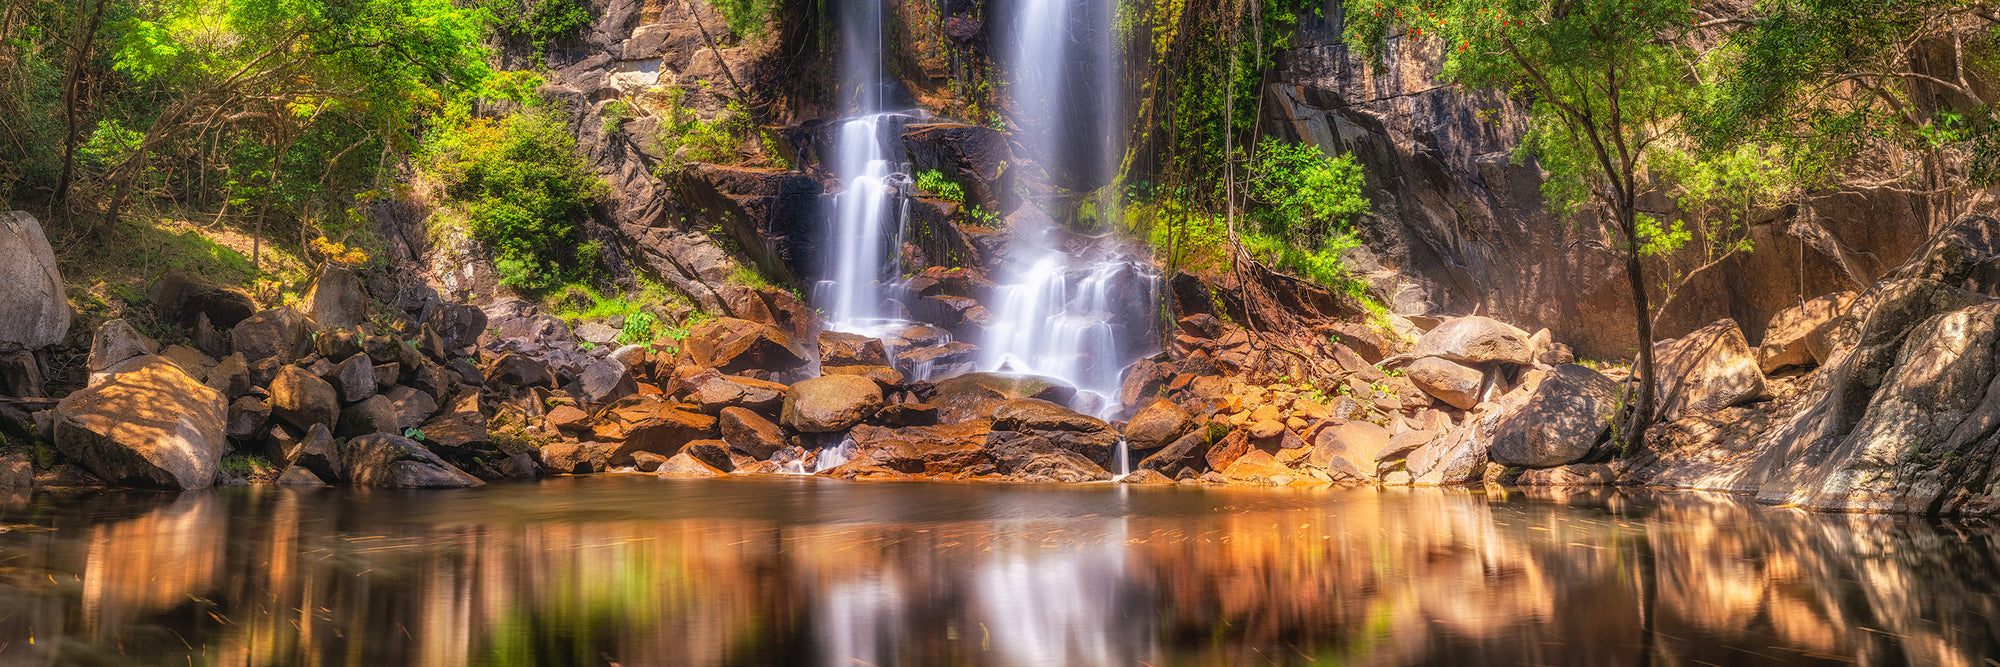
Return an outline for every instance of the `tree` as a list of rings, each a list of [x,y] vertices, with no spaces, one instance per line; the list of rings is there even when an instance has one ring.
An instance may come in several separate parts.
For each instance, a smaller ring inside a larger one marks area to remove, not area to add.
[[[1733,30],[1715,101],[1702,113],[1701,134],[1712,148],[1754,141],[1785,147],[1794,175],[1807,186],[1827,185],[1860,150],[1882,145],[1899,146],[1922,154],[1921,175],[1929,195],[1946,198],[1942,206],[1948,219],[1954,212],[1950,197],[1956,186],[2000,180],[2000,100],[1986,99],[1981,92],[2000,82],[2000,10],[1984,0],[1771,0],[1755,4],[1751,17],[1703,16],[1701,25]],[[1949,169],[1949,163],[1963,160],[1963,170]]]
[[[440,0],[162,0],[139,8],[137,17],[123,23],[114,67],[157,91],[160,103],[140,139],[110,165],[104,178],[113,191],[103,213],[106,223],[119,218],[152,154],[177,141],[235,130],[239,134],[266,140],[268,165],[258,208],[267,210],[291,149],[310,131],[338,123],[352,142],[332,150],[328,170],[363,145],[380,146],[384,152],[413,147],[419,113],[440,107],[452,90],[481,87],[488,73],[480,43],[483,13]]]
[[[1629,449],[1639,445],[1652,418],[1655,378],[1651,309],[1642,252],[1640,196],[1653,186],[1645,177],[1648,156],[1679,131],[1684,113],[1696,100],[1687,64],[1700,59],[1679,42],[1698,22],[1686,0],[1345,0],[1348,42],[1379,61],[1388,40],[1436,39],[1443,47],[1442,75],[1456,84],[1501,89],[1531,108],[1530,130],[1516,157],[1532,156],[1552,175],[1543,186],[1551,209],[1570,213],[1593,201],[1610,210],[1613,227],[1624,247],[1625,267],[1636,322],[1638,395],[1632,417],[1623,432]]]

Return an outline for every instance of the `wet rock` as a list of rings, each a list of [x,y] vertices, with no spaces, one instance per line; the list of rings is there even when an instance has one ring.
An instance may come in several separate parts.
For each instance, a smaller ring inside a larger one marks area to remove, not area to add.
[[[788,371],[805,365],[808,357],[795,342],[791,335],[773,326],[734,318],[719,318],[693,329],[684,342],[685,351],[697,365],[715,369],[726,374],[738,374],[748,370]]]
[[[289,307],[279,307],[262,311],[240,322],[231,332],[232,348],[250,362],[274,357],[281,363],[289,363],[299,358],[307,346],[309,334],[314,328],[314,323],[304,315]]]
[[[1149,469],[1139,469],[1116,481],[1126,484],[1171,484],[1176,483],[1174,479],[1165,475],[1158,471]]]
[[[269,406],[257,397],[244,396],[229,404],[225,435],[233,439],[244,440],[262,432],[271,414]]]
[[[1108,424],[1102,420],[1082,414],[1061,405],[1044,400],[1029,398],[1019,398],[1003,402],[994,409],[992,416],[995,430],[1050,430],[1096,432],[1109,430]]]
[[[978,351],[978,346],[958,341],[953,341],[944,344],[898,352],[896,356],[899,363],[906,365],[919,365],[924,364],[945,365],[971,361]]]
[[[801,381],[788,388],[783,402],[781,422],[788,428],[803,433],[824,433],[845,430],[872,416],[883,404],[884,397],[878,384],[863,377],[831,375]]]
[[[1156,398],[1136,412],[1125,428],[1124,433],[1130,448],[1135,451],[1144,451],[1166,446],[1177,440],[1194,426],[1192,416],[1186,409],[1170,400]]]
[[[357,354],[336,365],[333,371],[324,378],[329,382],[340,395],[342,401],[350,403],[361,401],[375,394],[377,387],[377,376],[370,358]]]
[[[1852,291],[1821,296],[1794,307],[1783,310],[1774,315],[1765,329],[1762,343],[1757,350],[1757,359],[1760,369],[1768,375],[1788,366],[1812,367],[1823,363],[1830,351],[1826,341],[1827,333],[1836,320],[1851,307],[1857,295]]]
[[[157,354],[159,350],[158,343],[140,333],[124,319],[113,319],[100,324],[93,337],[86,368],[94,373],[103,371],[121,362],[137,357]]]
[[[1127,369],[1118,394],[1119,405],[1128,408],[1136,408],[1163,394],[1167,383],[1171,378],[1171,368],[1148,359],[1143,359],[1136,362]]]
[[[52,250],[38,220],[24,211],[0,211],[0,351],[37,350],[61,343],[68,332],[72,316],[63,280]]]
[[[1206,457],[1209,447],[1209,433],[1204,429],[1186,434],[1140,461],[1136,468],[1143,470],[1155,470],[1169,477],[1178,477],[1183,471],[1204,472],[1208,469]]]
[[[942,422],[953,423],[990,417],[994,408],[1007,400],[1019,398],[1031,398],[1066,405],[1077,395],[1075,387],[1058,379],[1042,376],[993,373],[968,373],[939,382],[931,402],[939,407]]]
[[[1443,323],[1422,336],[1411,353],[1415,357],[1435,357],[1450,361],[1469,363],[1504,362],[1525,365],[1533,364],[1535,357],[1529,334],[1503,322],[1485,317],[1473,316],[1453,319]]]
[[[1408,456],[1409,450],[1399,451],[1392,447],[1393,437],[1389,430],[1365,421],[1344,421],[1319,428],[1314,436],[1309,462],[1314,466],[1326,471],[1335,479],[1369,481],[1376,480],[1383,463]]]
[[[729,407],[740,407],[767,414],[775,413],[783,404],[787,391],[786,385],[738,376],[726,376],[711,370],[698,373],[681,379],[678,384],[687,401],[700,406],[703,412],[713,414]]]
[[[817,336],[822,366],[888,366],[888,356],[881,340],[863,335],[850,333],[822,330]]]
[[[299,429],[307,429],[316,424],[335,425],[340,415],[339,393],[327,382],[296,366],[285,365],[280,367],[269,385],[269,403],[275,417]]]
[[[164,357],[150,356],[128,360],[121,372],[102,383],[63,397],[55,409],[54,443],[57,450],[110,484],[173,489],[201,489],[213,485],[226,444],[228,407],[221,394],[198,383]]]
[[[1405,462],[1405,468],[1415,485],[1430,486],[1459,485],[1480,481],[1486,466],[1494,431],[1505,413],[1497,404],[1487,403],[1476,408],[1461,427],[1418,448],[1409,455]]]
[[[624,363],[608,359],[599,359],[587,365],[577,377],[581,400],[588,404],[598,404],[607,403],[637,393],[637,383]]]
[[[34,480],[34,471],[31,463],[25,455],[19,454],[0,455],[0,489],[27,489],[33,486]]]
[[[444,461],[418,443],[400,436],[384,433],[376,433],[350,439],[338,447],[343,468],[353,485],[383,488],[457,488],[483,485],[481,481]]]
[[[1478,370],[1436,357],[1426,357],[1411,363],[1406,369],[1406,377],[1419,389],[1429,395],[1460,409],[1471,409],[1479,403],[1479,396],[1485,376]]]
[[[308,317],[322,326],[343,327],[354,326],[366,321],[368,304],[367,293],[361,279],[350,270],[333,264],[326,264],[322,268],[301,299],[301,308]]]
[[[543,466],[552,474],[589,474],[603,472],[607,469],[619,446],[615,443],[585,442],[558,442],[541,447]]]
[[[315,424],[300,440],[285,449],[283,459],[289,467],[310,470],[319,479],[329,483],[338,483],[345,480],[345,469],[331,433],[324,425]]]
[[[1686,416],[1703,414],[1762,397],[1766,394],[1765,377],[1757,360],[1757,353],[1751,349],[1735,321],[1726,319],[1706,326],[1676,340],[1659,342],[1654,345],[1655,365],[1659,380],[1657,384],[1657,409],[1662,421],[1670,422]]]
[[[1572,464],[1557,467],[1524,471],[1514,482],[1522,486],[1605,486],[1614,484],[1616,480],[1615,472],[1608,466],[1599,464]]]
[[[274,482],[279,485],[309,487],[320,487],[329,485],[312,471],[302,467],[289,467],[284,470]]]
[[[1595,443],[1610,427],[1616,405],[1616,387],[1610,379],[1586,367],[1568,363],[1547,371],[1535,370],[1525,374],[1521,386],[1507,396],[1508,412],[1497,424],[1490,445],[1489,460],[1500,465],[1533,468],[1553,467],[1577,461],[1588,455]]]
[[[718,419],[722,440],[733,450],[756,459],[768,459],[784,446],[784,437],[778,426],[756,413],[742,407],[728,407],[721,410]]]

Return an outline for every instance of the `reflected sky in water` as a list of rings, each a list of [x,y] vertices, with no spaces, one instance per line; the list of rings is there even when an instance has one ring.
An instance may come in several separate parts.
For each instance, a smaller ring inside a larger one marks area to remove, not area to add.
[[[1432,664],[1439,665],[1983,665],[2000,651],[2000,588],[1992,527],[1877,517],[1810,515],[1720,496],[1592,491],[1291,490],[865,483],[804,479],[686,480],[604,476],[450,491],[408,492],[250,487],[181,495],[115,491],[0,501],[0,665],[111,664],[322,665],[936,665]]]

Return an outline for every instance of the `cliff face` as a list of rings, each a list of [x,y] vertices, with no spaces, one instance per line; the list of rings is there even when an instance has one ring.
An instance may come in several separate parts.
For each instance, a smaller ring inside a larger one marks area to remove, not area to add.
[[[1636,350],[1629,294],[1605,217],[1588,209],[1567,220],[1549,214],[1539,191],[1542,176],[1533,164],[1516,164],[1511,154],[1526,130],[1524,108],[1489,92],[1459,91],[1437,80],[1436,45],[1393,44],[1381,73],[1342,43],[1336,4],[1326,17],[1304,21],[1265,94],[1264,129],[1274,135],[1358,155],[1367,167],[1376,213],[1363,223],[1368,246],[1357,258],[1397,312],[1408,314],[1485,314],[1535,329],[1542,326],[1589,358],[1624,358]],[[1821,294],[1866,288],[1909,258],[1951,212],[1930,210],[1931,200],[1896,184],[1852,183],[1764,216],[1750,231],[1755,251],[1725,261],[1687,284],[1661,317],[1656,335],[1673,338],[1721,318],[1735,318],[1754,342],[1775,313]],[[1900,165],[1908,156],[1877,153],[1869,161]],[[1973,192],[1959,199],[1977,201],[1991,192]]]

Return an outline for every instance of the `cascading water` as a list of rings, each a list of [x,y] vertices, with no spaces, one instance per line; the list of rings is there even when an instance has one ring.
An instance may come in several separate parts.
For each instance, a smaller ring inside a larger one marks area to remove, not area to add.
[[[875,113],[843,122],[836,138],[837,171],[844,188],[835,198],[835,213],[827,237],[833,245],[826,278],[815,289],[815,302],[826,313],[829,327],[838,330],[860,330],[896,315],[879,282],[895,266],[903,216],[891,186],[894,175],[883,138],[885,126],[893,120],[889,114]]]
[[[1100,413],[1110,406],[1104,399],[1117,391],[1122,370],[1133,358],[1114,323],[1120,313],[1133,312],[1132,303],[1150,304],[1157,293],[1157,277],[1147,260],[1113,254],[1091,261],[1080,260],[1056,247],[1064,233],[1043,216],[1026,215],[1013,228],[1017,267],[997,285],[993,307],[995,322],[982,342],[982,369],[1036,373],[1066,379],[1093,397]],[[1117,154],[1115,60],[1110,38],[1078,34],[1087,30],[1105,30],[1110,23],[1113,0],[1026,0],[1012,22],[1010,73],[1006,90],[1011,100],[1017,143],[1050,174],[1076,174],[1069,186],[1078,191],[1108,182]],[[1055,202],[1046,197],[1025,202],[1043,212],[1053,210]],[[1138,321],[1145,322],[1148,308],[1140,305]]]

